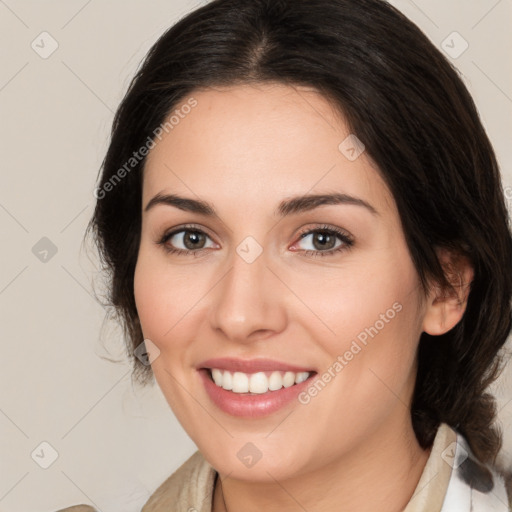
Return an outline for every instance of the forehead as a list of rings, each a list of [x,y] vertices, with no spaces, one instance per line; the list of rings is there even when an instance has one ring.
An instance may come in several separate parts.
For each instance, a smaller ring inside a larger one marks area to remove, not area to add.
[[[348,152],[354,144],[354,136],[341,116],[327,99],[314,90],[281,84],[256,84],[197,90],[175,107],[173,113],[178,111],[172,128],[163,134],[147,157],[144,174],[143,205],[159,192],[193,193],[212,202],[236,206],[236,199],[240,197],[243,210],[267,205],[271,208],[284,197],[312,192],[339,192],[361,196],[372,200],[374,204],[389,208],[394,202],[375,166],[364,152],[354,160],[354,152]],[[179,110],[192,98],[196,101],[194,108]]]

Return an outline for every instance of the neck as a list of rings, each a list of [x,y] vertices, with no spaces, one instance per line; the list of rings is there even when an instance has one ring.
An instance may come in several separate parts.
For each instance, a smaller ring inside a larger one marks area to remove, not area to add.
[[[255,512],[264,509],[268,511],[290,512],[302,509],[311,512],[329,511],[350,512],[399,512],[403,511],[413,494],[424,468],[431,450],[424,450],[418,445],[409,416],[401,425],[394,424],[377,429],[371,437],[365,439],[363,443],[319,470],[293,477],[283,481],[255,482],[241,481],[222,475],[217,478],[214,493],[212,512]]]

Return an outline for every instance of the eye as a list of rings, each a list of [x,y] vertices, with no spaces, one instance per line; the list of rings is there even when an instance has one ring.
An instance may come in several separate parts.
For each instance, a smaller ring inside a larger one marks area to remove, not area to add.
[[[300,234],[300,239],[297,245],[301,245],[305,255],[314,257],[332,255],[341,251],[349,249],[354,244],[352,237],[346,232],[338,228],[327,226],[323,226],[322,228],[310,229]]]
[[[203,231],[197,228],[193,227],[182,226],[181,228],[165,233],[158,243],[162,245],[168,253],[187,254],[196,253],[204,249],[215,247],[209,236]],[[212,243],[208,246],[208,239]]]

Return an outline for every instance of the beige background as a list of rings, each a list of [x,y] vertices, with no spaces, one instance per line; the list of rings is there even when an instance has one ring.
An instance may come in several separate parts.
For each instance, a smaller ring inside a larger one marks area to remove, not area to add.
[[[90,503],[103,512],[137,512],[155,487],[196,450],[173,416],[158,389],[132,390],[127,363],[112,364],[99,357],[107,354],[99,335],[114,355],[122,356],[119,331],[109,322],[102,328],[105,311],[92,297],[92,281],[97,273],[94,255],[81,250],[82,235],[93,210],[93,187],[106,148],[112,116],[139,62],[160,33],[199,3],[185,0],[70,0],[64,1],[0,0],[0,133],[1,155],[0,222],[1,235],[0,298],[2,355],[0,377],[0,511],[47,512],[75,503]],[[475,99],[499,157],[506,186],[512,186],[512,58],[512,0],[403,0],[392,2],[419,25],[439,48],[446,39],[456,52],[464,41],[447,37],[456,30],[470,46],[454,60]],[[496,387],[507,450],[512,453],[512,372],[510,368]],[[58,458],[46,470],[39,466],[51,463],[54,449]],[[48,57],[53,44],[59,47]]]

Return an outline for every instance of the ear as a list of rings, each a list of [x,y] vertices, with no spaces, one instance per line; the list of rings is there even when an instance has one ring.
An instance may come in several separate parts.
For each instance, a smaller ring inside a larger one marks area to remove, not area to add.
[[[453,290],[448,290],[442,289],[440,285],[436,283],[433,286],[427,297],[426,310],[423,321],[423,331],[431,335],[440,335],[445,333],[452,329],[461,319],[465,311],[474,274],[473,266],[465,256],[455,255],[447,249],[439,249],[437,252],[439,260],[445,272],[446,278],[453,285]]]

